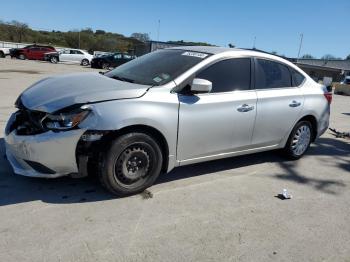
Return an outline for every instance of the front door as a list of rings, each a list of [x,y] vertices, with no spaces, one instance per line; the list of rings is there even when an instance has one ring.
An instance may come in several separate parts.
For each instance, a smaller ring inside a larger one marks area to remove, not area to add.
[[[195,77],[211,81],[213,85],[211,93],[205,94],[197,94],[179,95],[180,108],[179,109],[179,121],[178,138],[177,159],[184,162],[205,159],[212,156],[248,149],[250,147],[256,113],[256,91],[250,90],[251,72],[251,58],[236,58],[220,61],[199,72]]]
[[[60,51],[59,58],[60,61],[70,61],[70,50],[68,49],[64,49]]]

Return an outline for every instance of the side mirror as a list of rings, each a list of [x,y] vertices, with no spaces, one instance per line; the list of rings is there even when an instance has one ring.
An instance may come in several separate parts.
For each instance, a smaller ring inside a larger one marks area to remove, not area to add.
[[[193,80],[191,86],[191,91],[194,93],[209,93],[212,89],[212,82],[209,81],[204,79],[196,78],[194,79]]]

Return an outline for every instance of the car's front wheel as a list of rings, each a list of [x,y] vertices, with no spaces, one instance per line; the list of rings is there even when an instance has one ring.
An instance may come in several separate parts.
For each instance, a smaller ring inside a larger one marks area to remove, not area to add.
[[[88,66],[89,64],[89,60],[85,59],[84,58],[81,62],[81,65],[84,66]]]
[[[113,141],[108,151],[103,156],[100,166],[99,178],[103,186],[112,193],[119,196],[125,196],[140,193],[153,184],[159,175],[161,171],[163,159],[162,153],[159,145],[151,136],[141,133],[129,133],[119,137]]]
[[[24,54],[20,54],[18,57],[19,59],[24,60],[26,59],[26,56]]]
[[[293,129],[291,133],[284,149],[284,151],[287,157],[295,160],[301,158],[305,153],[309,147],[311,142],[312,138],[313,131],[311,123],[307,121],[299,121]]]

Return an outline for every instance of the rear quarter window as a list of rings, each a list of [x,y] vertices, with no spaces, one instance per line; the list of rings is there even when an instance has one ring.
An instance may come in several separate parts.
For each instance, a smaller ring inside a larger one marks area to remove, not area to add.
[[[305,78],[303,75],[294,69],[290,68],[291,74],[292,72],[292,76],[293,86],[295,87],[299,86],[304,82]]]

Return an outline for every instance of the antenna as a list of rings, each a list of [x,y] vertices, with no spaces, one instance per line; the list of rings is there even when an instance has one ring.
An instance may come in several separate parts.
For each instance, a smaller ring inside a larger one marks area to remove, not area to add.
[[[300,43],[298,52],[297,59],[299,59],[302,46],[303,38],[303,32],[300,36]]]
[[[253,49],[256,49],[256,36],[254,36],[253,47]]]
[[[160,28],[160,18],[158,21],[157,35],[157,41],[159,42]]]

